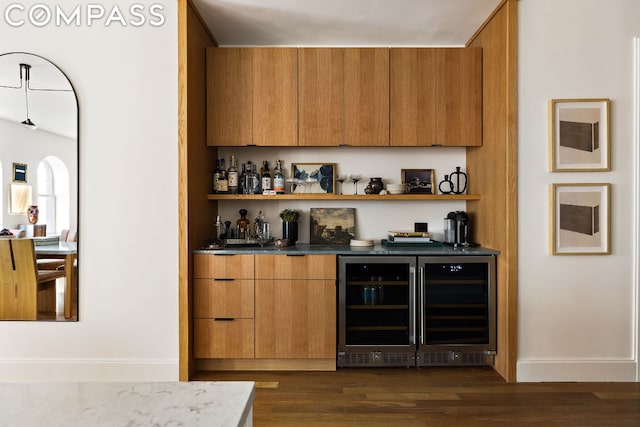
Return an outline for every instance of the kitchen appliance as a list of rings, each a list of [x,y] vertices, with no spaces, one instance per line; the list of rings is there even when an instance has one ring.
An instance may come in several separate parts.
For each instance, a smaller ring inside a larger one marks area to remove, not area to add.
[[[467,213],[463,211],[453,211],[448,213],[446,218],[444,220],[444,243],[456,247],[464,247],[475,246],[470,240],[470,235],[469,218]]]
[[[338,259],[339,296],[338,301],[338,344],[337,367],[401,366],[410,367],[445,365],[490,365],[496,349],[496,303],[495,256],[354,256],[340,255]]]

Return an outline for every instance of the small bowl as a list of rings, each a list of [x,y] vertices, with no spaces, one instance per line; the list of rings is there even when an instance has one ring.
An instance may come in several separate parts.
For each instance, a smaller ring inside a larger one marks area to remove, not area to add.
[[[274,241],[274,245],[279,248],[283,247],[287,247],[291,245],[290,239],[277,239]]]

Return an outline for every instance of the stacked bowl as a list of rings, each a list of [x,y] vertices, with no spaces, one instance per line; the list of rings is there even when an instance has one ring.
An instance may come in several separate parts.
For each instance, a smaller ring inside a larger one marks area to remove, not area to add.
[[[386,189],[389,194],[404,194],[406,191],[406,185],[404,184],[386,184]]]

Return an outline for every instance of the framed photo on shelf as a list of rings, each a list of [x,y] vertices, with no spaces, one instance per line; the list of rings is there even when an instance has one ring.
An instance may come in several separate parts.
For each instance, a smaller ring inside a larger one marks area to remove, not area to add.
[[[320,193],[329,194],[334,194],[335,184],[335,179],[336,163],[292,163],[291,171],[294,182],[292,186],[292,193],[303,193],[316,194]]]
[[[610,171],[610,99],[551,99],[549,103],[550,159],[550,168],[552,172],[569,171]]]
[[[435,173],[434,169],[401,169],[401,182],[406,185],[408,193],[425,194],[435,194],[434,190],[435,182]]]
[[[13,182],[16,183],[27,183],[27,164],[17,163],[13,162]]]
[[[551,251],[553,255],[603,255],[610,254],[610,183],[564,183],[551,185]]]

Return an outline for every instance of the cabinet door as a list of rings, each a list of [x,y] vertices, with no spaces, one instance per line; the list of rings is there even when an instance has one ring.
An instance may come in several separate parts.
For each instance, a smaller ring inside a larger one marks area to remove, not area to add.
[[[346,48],[344,52],[344,88],[345,130],[344,143],[353,146],[389,146],[389,48]]]
[[[336,293],[335,280],[256,280],[255,358],[331,358],[336,356]]]
[[[299,123],[299,146],[337,146],[343,144],[344,124],[344,96],[343,92],[344,80],[344,49],[338,48],[298,48],[299,77],[298,119]]]
[[[194,319],[194,358],[254,358],[254,319],[248,319],[220,320],[210,319]]]
[[[251,49],[241,48],[208,48],[207,56],[207,146],[243,146],[253,143],[252,132],[252,56]]]
[[[214,318],[218,317],[227,318],[254,318],[254,279],[194,279],[194,318]]]
[[[234,279],[254,279],[254,254],[231,254],[227,255],[203,254],[196,254],[194,257],[194,278],[223,279],[233,278]]]
[[[390,53],[390,146],[426,146],[435,144],[435,92],[433,75],[435,68],[435,49],[425,48],[391,48]]]
[[[297,146],[297,48],[253,48],[253,111],[253,144],[264,146]]]
[[[437,48],[435,52],[436,70],[435,75],[435,140],[439,144],[450,146],[482,146],[482,50],[478,48]]]
[[[302,256],[283,255],[257,254],[256,257],[256,279],[321,279],[336,280],[336,255],[300,255]]]

